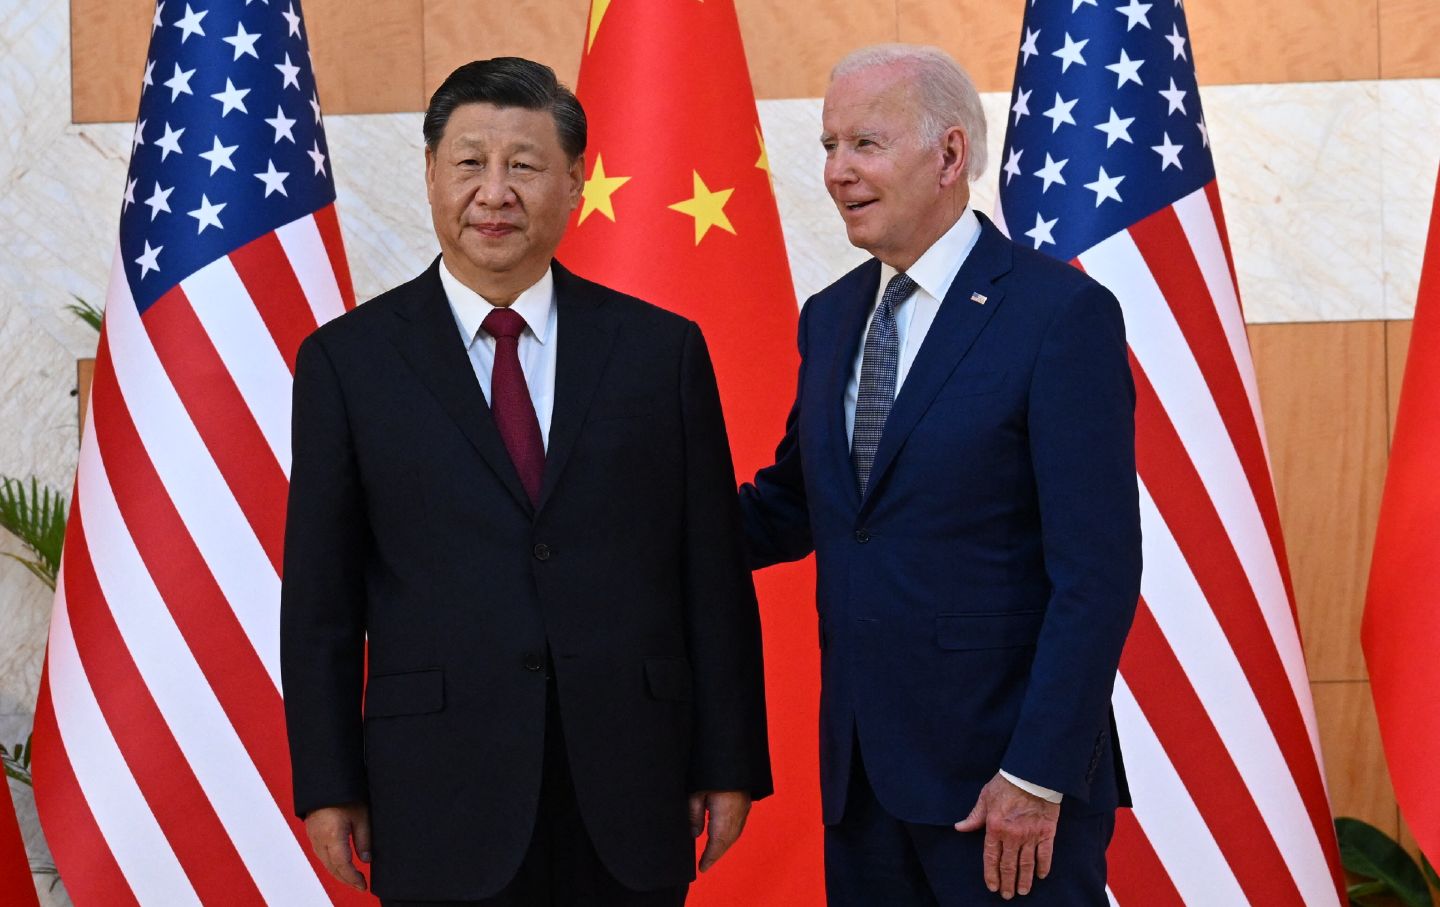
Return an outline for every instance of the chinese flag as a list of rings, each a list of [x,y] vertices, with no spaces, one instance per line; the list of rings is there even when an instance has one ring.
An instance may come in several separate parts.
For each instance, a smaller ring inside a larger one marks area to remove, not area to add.
[[[1440,791],[1434,780],[1440,761],[1440,633],[1440,482],[1435,477],[1440,458],[1440,189],[1437,185],[1420,285],[1381,508],[1362,627],[1362,641],[1386,755],[1399,806],[1421,850],[1434,862],[1440,859]]]
[[[771,461],[793,396],[798,363],[795,341],[797,305],[733,0],[677,3],[593,0],[577,91],[590,121],[584,200],[556,256],[577,273],[691,318],[701,326],[714,360],[737,473],[743,480]],[[767,694],[776,795],[756,804],[740,842],[695,886],[689,903],[697,905],[818,905],[824,901],[816,730],[819,672],[812,564],[771,567],[757,576],[765,638]]]
[[[18,907],[31,907],[38,904],[36,893],[7,781],[0,774],[0,891],[5,903]]]

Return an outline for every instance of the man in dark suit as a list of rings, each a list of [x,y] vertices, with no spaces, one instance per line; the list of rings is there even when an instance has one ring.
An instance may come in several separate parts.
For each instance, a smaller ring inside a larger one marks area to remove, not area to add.
[[[969,206],[968,183],[984,170],[985,124],[975,87],[951,58],[934,48],[891,45],[857,51],[836,66],[823,107],[824,178],[854,244],[875,256],[806,302],[799,323],[800,370],[797,394],[775,462],[740,493],[753,565],[758,567],[815,553],[822,656],[821,761],[829,900],[832,905],[971,905],[1025,893],[1034,904],[1106,904],[1104,852],[1124,783],[1108,705],[1117,664],[1139,594],[1140,544],[1133,433],[1133,393],[1120,308],[1111,294],[1079,271],[1012,243]]]
[[[694,840],[709,823],[703,871],[738,837],[752,798],[770,793],[758,616],[740,535],[732,468],[714,376],[700,331],[691,322],[573,275],[551,259],[581,193],[586,129],[583,110],[547,67],[512,57],[463,65],[435,91],[425,118],[426,184],[441,255],[422,275],[320,328],[299,350],[294,389],[294,450],[282,606],[282,666],[296,808],[323,863],[354,888],[366,887],[350,856],[373,861],[372,888],[388,904],[447,902],[483,905],[672,905],[682,903],[695,870]]]

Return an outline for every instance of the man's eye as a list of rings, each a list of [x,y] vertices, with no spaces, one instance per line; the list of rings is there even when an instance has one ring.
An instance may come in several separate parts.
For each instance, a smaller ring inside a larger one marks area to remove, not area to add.
[[[512,169],[525,170],[532,170],[535,168],[529,163],[516,161],[518,162],[512,162],[511,167]]]

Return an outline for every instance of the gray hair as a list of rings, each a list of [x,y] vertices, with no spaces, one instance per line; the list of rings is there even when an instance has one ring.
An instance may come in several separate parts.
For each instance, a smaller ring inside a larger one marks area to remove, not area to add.
[[[853,51],[838,62],[831,72],[831,81],[858,71],[878,66],[901,65],[913,68],[921,106],[920,128],[925,142],[937,141],[946,130],[958,126],[965,132],[968,142],[965,176],[971,183],[983,175],[987,162],[987,132],[984,112],[977,89],[968,73],[945,51],[933,46],[905,44],[878,44]]]

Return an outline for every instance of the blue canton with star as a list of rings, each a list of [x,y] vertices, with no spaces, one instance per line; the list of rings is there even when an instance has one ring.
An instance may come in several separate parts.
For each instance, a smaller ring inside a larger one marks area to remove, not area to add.
[[[1067,261],[1119,231],[1168,206],[1215,179],[1208,134],[1201,106],[1181,0],[1028,0],[1009,111],[998,197],[1011,238]]]
[[[299,0],[164,0],[156,6],[121,214],[120,250],[130,287],[142,313],[170,288],[214,260],[283,225],[317,210],[335,199],[326,141]]]

